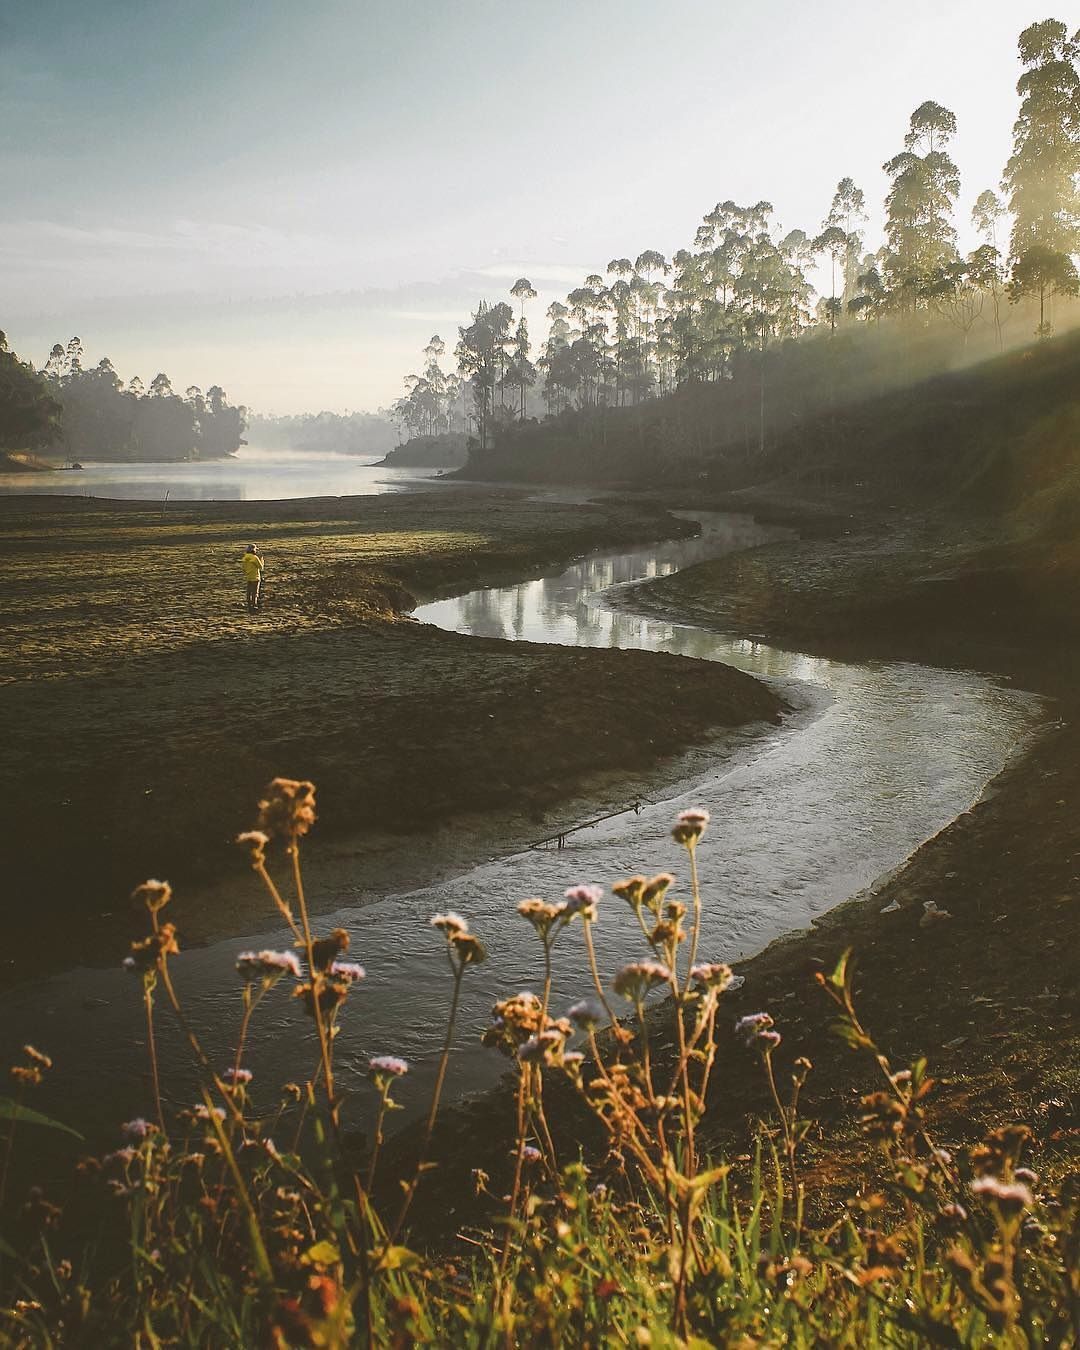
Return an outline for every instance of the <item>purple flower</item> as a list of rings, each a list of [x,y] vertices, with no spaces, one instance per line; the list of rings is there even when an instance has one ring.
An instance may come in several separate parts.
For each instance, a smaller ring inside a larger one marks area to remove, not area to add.
[[[380,1075],[394,1077],[401,1077],[407,1073],[409,1067],[406,1061],[398,1057],[387,1055],[373,1056],[369,1062],[369,1070],[372,1075]]]
[[[1014,1211],[1034,1205],[1034,1198],[1028,1186],[1022,1182],[1007,1183],[993,1176],[983,1176],[972,1182],[970,1188],[973,1193],[984,1197],[1004,1210]]]
[[[251,951],[241,952],[237,957],[236,968],[241,977],[247,981],[262,979],[269,981],[275,981],[285,974],[289,974],[298,980],[301,976],[301,968],[299,960],[295,953],[291,951],[263,950],[257,953]]]
[[[253,1075],[251,1071],[245,1068],[236,1068],[231,1066],[224,1071],[223,1077],[224,1081],[239,1085],[246,1085],[252,1081]]]
[[[693,966],[690,972],[691,978],[705,989],[715,989],[718,993],[724,991],[730,984],[733,977],[730,967],[722,963],[700,963]]]
[[[752,1047],[762,1038],[770,1033],[774,1023],[772,1017],[768,1014],[763,1012],[744,1016],[735,1025],[735,1033],[743,1038],[747,1047]]]
[[[567,921],[577,914],[581,915],[583,921],[595,922],[597,917],[597,907],[603,896],[603,888],[589,884],[580,884],[570,888],[565,891]]]
[[[528,1164],[538,1164],[542,1159],[542,1154],[540,1150],[534,1146],[530,1145],[526,1145],[522,1151],[522,1157],[524,1162]]]
[[[597,1000],[589,998],[577,1002],[570,1007],[567,1013],[569,1020],[580,1030],[588,1031],[596,1028],[601,1025],[606,1015],[603,1007]]]
[[[198,1103],[194,1108],[193,1114],[197,1119],[208,1120],[215,1119],[222,1122],[225,1118],[225,1113],[224,1109],[217,1107],[208,1108],[204,1103]]]
[[[103,1162],[107,1164],[114,1162],[119,1162],[126,1166],[130,1164],[138,1156],[136,1149],[129,1145],[121,1149],[115,1151],[105,1156]]]
[[[356,963],[334,960],[329,967],[329,975],[350,983],[354,983],[365,978],[366,973],[363,967]]]
[[[120,1128],[124,1138],[138,1142],[143,1142],[155,1127],[142,1117],[123,1123]]]

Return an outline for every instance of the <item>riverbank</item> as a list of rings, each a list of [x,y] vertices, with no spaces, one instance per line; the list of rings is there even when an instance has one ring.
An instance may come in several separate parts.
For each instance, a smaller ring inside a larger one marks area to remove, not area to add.
[[[629,784],[710,729],[778,718],[782,704],[763,685],[724,666],[634,651],[586,651],[462,637],[413,623],[406,616],[416,597],[432,598],[545,571],[591,550],[692,534],[695,527],[647,504],[535,502],[512,490],[454,492],[278,502],[149,504],[32,497],[0,500],[0,557],[9,580],[0,620],[6,634],[0,708],[8,733],[0,745],[0,771],[15,784],[3,849],[8,905],[19,907],[1,974],[9,979],[40,965],[108,958],[122,945],[131,921],[123,898],[140,877],[165,873],[181,885],[217,883],[215,931],[262,921],[262,902],[230,840],[249,824],[260,789],[275,774],[314,779],[322,792],[322,846],[368,834],[413,853],[434,830],[468,814],[496,812],[534,819],[543,835],[548,811],[601,780],[609,793],[622,774]],[[259,542],[268,560],[265,606],[255,617],[244,611],[238,555],[248,540]]]

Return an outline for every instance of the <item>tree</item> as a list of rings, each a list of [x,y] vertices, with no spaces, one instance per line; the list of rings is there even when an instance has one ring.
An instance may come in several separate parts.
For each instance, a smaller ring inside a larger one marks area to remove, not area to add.
[[[825,253],[831,262],[831,292],[827,312],[830,324],[830,331],[834,334],[836,319],[842,312],[842,303],[837,298],[837,267],[847,257],[849,250],[849,242],[846,234],[840,226],[826,223],[826,227],[813,243],[814,252]]]
[[[0,450],[29,450],[46,449],[56,444],[60,437],[61,407],[52,384],[9,350],[6,335],[0,331]]]
[[[1035,334],[1040,338],[1049,337],[1053,331],[1053,324],[1046,317],[1046,299],[1055,295],[1075,298],[1080,292],[1080,278],[1073,260],[1064,252],[1036,244],[1025,249],[1013,266],[1009,288],[1010,298],[1014,303],[1026,296],[1038,294],[1041,318]]]
[[[959,259],[955,245],[956,233],[950,221],[960,187],[959,170],[944,150],[956,129],[956,116],[938,103],[926,102],[913,112],[902,152],[882,166],[894,181],[886,200],[886,278],[895,304],[902,312],[914,310],[930,278]]]
[[[150,387],[150,397],[157,398],[171,397],[173,393],[170,380],[165,373],[159,372],[152,381]]]
[[[1080,198],[1077,181],[1080,170],[1080,76],[1076,70],[1080,54],[1079,34],[1070,40],[1065,25],[1053,19],[1027,27],[1019,37],[1020,60],[1026,68],[1016,87],[1022,101],[1013,132],[1013,152],[1005,168],[1002,185],[1014,220],[1010,246],[1010,260],[1014,268],[1025,252],[1032,247],[1067,255],[1080,251]],[[1024,271],[1035,275],[1045,267],[1045,253]]]
[[[835,228],[842,230],[847,242],[844,261],[844,283],[843,302],[847,305],[855,294],[863,241],[860,227],[867,219],[864,192],[856,186],[849,176],[839,181],[824,225],[826,229]]]
[[[524,321],[524,306],[526,300],[531,300],[537,298],[537,292],[527,278],[522,277],[515,282],[510,291],[511,296],[520,301],[520,312],[519,319]]]
[[[991,189],[987,189],[978,196],[972,210],[972,223],[985,243],[971,255],[976,275],[985,289],[991,296],[996,339],[999,352],[1003,349],[1003,321],[1001,303],[1004,292],[1004,269],[998,238],[998,225],[1008,215],[1005,206]]]

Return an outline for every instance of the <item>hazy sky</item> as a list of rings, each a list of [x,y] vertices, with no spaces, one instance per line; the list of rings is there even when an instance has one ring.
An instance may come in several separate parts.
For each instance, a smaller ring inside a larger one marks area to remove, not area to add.
[[[688,246],[700,217],[721,199],[772,201],[783,226],[818,230],[838,178],[851,174],[873,204],[868,240],[876,248],[886,181],[880,164],[900,149],[910,110],[929,97],[952,107],[960,122],[953,152],[963,175],[962,238],[973,197],[999,180],[1016,112],[1016,36],[1029,22],[1067,12],[1020,0],[586,0],[12,0],[0,1],[0,323],[18,353],[40,365],[53,342],[79,333],[91,362],[108,353],[122,377],[167,371],[177,388],[221,382],[233,400],[267,412],[375,407],[392,401],[432,331],[452,343],[478,298],[499,299],[521,273],[542,292],[531,308],[536,331],[546,304],[616,256]]]

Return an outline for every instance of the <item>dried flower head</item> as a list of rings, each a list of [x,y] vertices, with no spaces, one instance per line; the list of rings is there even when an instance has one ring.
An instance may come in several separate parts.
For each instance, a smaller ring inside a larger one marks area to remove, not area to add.
[[[308,1014],[314,1018],[317,998],[319,1011],[326,1016],[332,1015],[347,998],[352,982],[332,979],[319,975],[314,982],[307,982],[297,986],[293,991],[293,997],[301,999]]]
[[[266,861],[266,849],[270,841],[269,835],[261,830],[249,830],[236,835],[235,844],[248,849],[252,867],[256,869],[263,867]]]
[[[135,972],[146,972],[157,969],[161,962],[170,954],[179,954],[175,925],[168,922],[146,938],[132,943],[130,947],[130,954],[123,963],[125,969]]]
[[[613,884],[611,888],[613,893],[626,901],[635,912],[641,908],[643,901],[643,892],[648,880],[643,875],[636,875],[630,878]]]
[[[298,957],[291,951],[264,950],[257,953],[250,951],[239,953],[236,963],[236,970],[247,982],[261,979],[272,983],[285,974],[291,975],[298,980],[301,976],[301,967]]]
[[[467,932],[458,932],[451,935],[448,940],[450,949],[453,956],[462,968],[471,964],[479,964],[486,960],[486,949],[478,938]]]
[[[132,893],[132,901],[138,905],[144,906],[150,913],[155,913],[168,904],[172,896],[172,889],[168,882],[150,879],[137,886]]]
[[[672,836],[676,842],[691,848],[700,838],[704,832],[710,820],[709,812],[702,808],[691,808],[680,813],[672,830]]]
[[[615,993],[631,1001],[638,1002],[653,988],[659,985],[670,983],[672,974],[667,966],[657,961],[646,960],[627,964],[618,971],[614,980]]]
[[[334,959],[348,950],[350,945],[350,937],[347,931],[341,928],[336,928],[326,937],[312,941],[312,959],[315,970],[327,971]]]
[[[593,922],[597,921],[597,908],[603,896],[603,890],[600,886],[589,884],[578,884],[565,890],[566,916],[567,923],[576,915],[580,915],[584,921]]]
[[[265,797],[259,802],[257,828],[270,836],[279,836],[289,840],[305,835],[316,821],[315,802],[315,785],[308,781],[292,780],[278,777],[272,780],[265,791]]]
[[[469,928],[468,922],[461,915],[449,910],[446,914],[435,914],[430,921],[431,926],[443,932],[449,940],[453,935],[468,932]]]
[[[517,908],[518,913],[530,923],[542,940],[547,941],[556,925],[563,919],[566,909],[565,904],[548,902],[538,898],[532,898],[520,902]]]
[[[675,884],[676,879],[671,873],[663,872],[645,880],[641,896],[642,905],[652,913],[658,917],[669,888]]]

